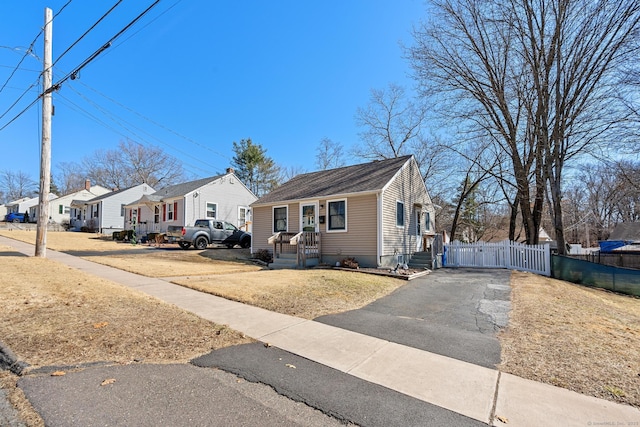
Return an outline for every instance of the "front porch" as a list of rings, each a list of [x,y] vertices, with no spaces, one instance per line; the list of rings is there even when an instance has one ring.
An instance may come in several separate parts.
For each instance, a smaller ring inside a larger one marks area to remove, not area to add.
[[[317,265],[321,262],[321,233],[317,232],[301,232],[297,233],[279,232],[269,238],[268,242],[273,248],[273,268],[305,268]]]

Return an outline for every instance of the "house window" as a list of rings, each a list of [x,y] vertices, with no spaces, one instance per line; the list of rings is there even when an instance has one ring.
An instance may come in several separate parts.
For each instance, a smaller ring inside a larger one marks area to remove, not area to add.
[[[125,205],[123,204],[121,204],[121,211],[120,216],[124,216],[123,217],[125,216]]]
[[[431,213],[427,212],[425,214],[425,230],[429,231],[430,229],[430,214]]]
[[[174,207],[173,203],[170,203],[166,205],[167,207],[167,221],[173,221],[174,219]]]
[[[273,227],[274,233],[279,232],[287,232],[287,206],[283,207],[273,207]]]
[[[157,224],[160,222],[160,210],[159,206],[155,206],[154,209],[154,223]]]
[[[341,200],[337,201],[328,201],[328,231],[346,231],[346,200]]]
[[[404,203],[400,201],[396,201],[396,226],[399,227],[404,227],[405,218],[404,211]]]
[[[99,214],[99,205],[93,205],[92,208],[92,215],[94,218],[98,218]]]
[[[217,215],[217,204],[215,203],[207,203],[206,206],[206,218],[216,219]]]

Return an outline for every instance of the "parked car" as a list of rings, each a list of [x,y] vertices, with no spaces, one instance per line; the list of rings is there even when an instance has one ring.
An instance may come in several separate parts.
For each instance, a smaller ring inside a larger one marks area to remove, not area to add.
[[[225,221],[206,219],[197,219],[193,227],[169,226],[167,230],[167,240],[171,243],[178,243],[181,248],[186,249],[192,246],[198,249],[206,249],[209,244],[214,243],[219,243],[225,245],[229,248],[239,245],[244,248],[251,247],[251,234],[247,232],[240,230],[232,224]]]
[[[17,213],[14,212],[10,213],[5,216],[5,222],[21,223],[25,222],[29,219],[22,213]]]

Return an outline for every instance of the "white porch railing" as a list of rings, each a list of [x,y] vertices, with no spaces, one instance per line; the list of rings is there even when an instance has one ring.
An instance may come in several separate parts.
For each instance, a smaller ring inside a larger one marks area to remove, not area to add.
[[[506,241],[498,243],[491,243],[481,242],[468,244],[456,241],[445,245],[444,267],[503,268],[526,271],[547,276],[551,275],[551,261],[549,245],[527,245],[511,241]]]

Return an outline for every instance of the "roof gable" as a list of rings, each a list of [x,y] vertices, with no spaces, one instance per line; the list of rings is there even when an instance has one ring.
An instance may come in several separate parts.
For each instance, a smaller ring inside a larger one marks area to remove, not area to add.
[[[223,177],[225,175],[218,175],[212,177],[204,178],[184,183],[172,185],[159,190],[152,194],[153,198],[159,197],[158,200],[165,199],[169,199],[183,196]]]
[[[413,157],[411,155],[396,158],[371,162],[339,168],[303,174],[298,175],[266,195],[257,200],[253,205],[268,204],[286,201],[328,197],[338,195],[381,191],[393,178],[400,169]]]

